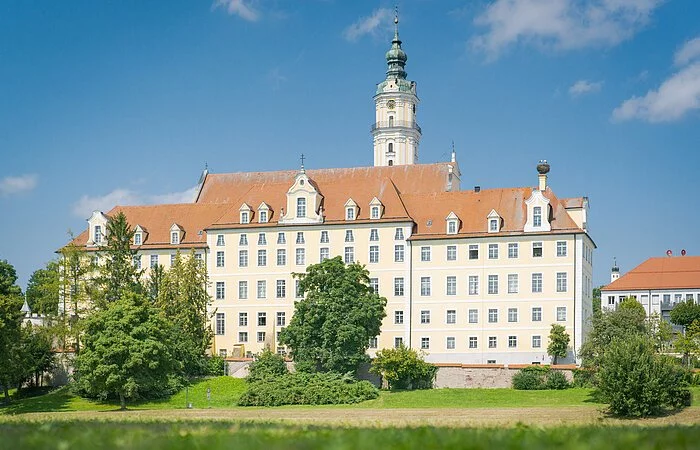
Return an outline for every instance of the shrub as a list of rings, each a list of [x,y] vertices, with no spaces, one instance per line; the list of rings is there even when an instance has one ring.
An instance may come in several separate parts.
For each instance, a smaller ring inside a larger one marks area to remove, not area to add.
[[[249,376],[245,379],[249,382],[254,382],[264,380],[270,378],[276,378],[288,374],[288,370],[284,358],[268,349],[265,349],[249,367]]]
[[[598,386],[600,397],[609,404],[610,412],[616,415],[638,417],[658,415],[670,408],[680,408],[689,405],[691,395],[688,387],[690,380],[689,372],[684,369],[671,357],[655,354],[652,341],[642,336],[633,336],[626,339],[615,339],[603,356],[598,374]]]
[[[546,380],[544,385],[544,389],[557,390],[561,390],[569,388],[570,384],[566,378],[563,372],[558,370],[549,370],[546,376]]]
[[[370,383],[366,381],[356,381],[350,376],[345,376],[334,373],[290,373],[274,378],[266,378],[248,383],[247,390],[243,393],[238,402],[239,406],[266,406],[299,405],[343,404],[357,403],[378,397],[379,391]]]
[[[513,388],[517,390],[538,390],[545,389],[545,377],[550,369],[548,367],[540,366],[530,366],[522,369],[513,376],[512,383]]]
[[[437,367],[424,361],[422,357],[414,350],[401,345],[399,348],[391,349],[384,349],[377,352],[376,357],[372,362],[370,372],[381,376],[386,379],[390,389],[429,389],[433,387],[433,382],[437,371]]]
[[[573,369],[573,386],[580,388],[590,388],[594,387],[595,379],[595,372],[590,369]]]
[[[225,361],[223,357],[217,356],[206,357],[206,375],[211,376],[221,376],[225,375],[224,367]]]

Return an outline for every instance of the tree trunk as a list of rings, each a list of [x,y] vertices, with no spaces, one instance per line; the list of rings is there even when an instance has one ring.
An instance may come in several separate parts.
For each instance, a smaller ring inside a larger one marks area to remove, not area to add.
[[[552,365],[557,365],[557,359],[558,359],[557,355],[554,355],[554,357]]]
[[[5,403],[9,403],[10,401],[9,392],[9,388],[4,384],[3,383],[3,388],[5,399]]]
[[[119,394],[120,400],[120,410],[124,411],[128,408],[126,408],[125,398],[123,394],[121,393]]]

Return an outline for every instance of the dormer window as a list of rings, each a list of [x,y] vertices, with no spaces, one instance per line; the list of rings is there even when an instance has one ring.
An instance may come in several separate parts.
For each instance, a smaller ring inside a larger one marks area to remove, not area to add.
[[[499,229],[498,223],[498,219],[489,219],[489,232],[497,232]]]
[[[302,218],[306,217],[306,198],[302,197],[298,197],[300,198],[297,198],[297,218]]]
[[[172,245],[176,245],[179,244],[180,239],[179,232],[175,231],[172,231],[171,234],[171,243]]]
[[[488,213],[487,220],[487,233],[497,233],[501,231],[502,224],[502,220],[500,216],[493,208],[489,214]]]
[[[242,211],[240,217],[240,223],[243,224],[248,224],[250,221],[250,216],[248,211]]]
[[[372,206],[371,209],[371,219],[378,219],[380,218],[379,207],[377,206]]]
[[[138,246],[142,245],[142,233],[135,233],[134,235],[133,242],[134,240],[134,245]]]
[[[266,211],[260,211],[259,216],[259,222],[262,223],[267,223],[268,221],[268,212]]]
[[[102,227],[99,225],[98,225],[94,227],[94,240],[95,244],[101,244],[102,240]]]
[[[446,233],[449,235],[453,235],[458,233],[459,225],[459,219],[454,212],[450,212],[446,219]]]
[[[355,209],[352,207],[347,207],[346,210],[346,220],[354,220],[355,218]]]
[[[536,189],[532,191],[531,196],[525,202],[527,206],[527,219],[524,228],[524,232],[536,232],[551,231],[551,225],[549,221],[550,207],[550,200],[544,195],[542,191]]]
[[[261,223],[268,223],[270,214],[269,215],[270,210],[269,206],[264,202],[263,202],[259,205],[258,210],[258,222]]]
[[[376,220],[381,218],[383,214],[383,206],[380,200],[376,196],[369,202],[370,208],[370,218]]]
[[[540,206],[537,206],[533,207],[533,226],[536,227],[541,227],[542,223],[542,209]]]

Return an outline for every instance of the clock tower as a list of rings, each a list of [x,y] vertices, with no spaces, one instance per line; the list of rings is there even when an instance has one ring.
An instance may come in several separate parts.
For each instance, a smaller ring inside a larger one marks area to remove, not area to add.
[[[416,83],[408,80],[405,68],[407,57],[406,53],[402,50],[398,30],[398,15],[394,17],[395,31],[391,47],[386,54],[388,67],[386,79],[377,85],[376,93],[374,97],[376,118],[371,130],[373,138],[374,150],[374,166],[388,166],[414,164],[418,162],[418,150],[421,134],[421,130],[416,121],[416,111],[419,100],[416,93]]]

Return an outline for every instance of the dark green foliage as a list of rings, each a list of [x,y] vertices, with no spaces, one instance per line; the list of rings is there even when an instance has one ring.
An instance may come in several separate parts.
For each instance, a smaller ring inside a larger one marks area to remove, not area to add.
[[[386,299],[377,295],[369,285],[369,273],[361,264],[353,264],[345,265],[339,256],[308,267],[306,273],[296,275],[300,280],[300,289],[305,294],[305,298],[295,303],[295,310],[291,323],[280,333],[280,342],[290,347],[297,371],[332,371],[340,373],[355,372],[360,364],[368,360],[366,353],[370,339],[379,334],[382,320],[386,315],[385,309]]]
[[[610,412],[616,415],[630,417],[641,417],[659,415],[670,409],[681,408],[690,404],[690,393],[689,388],[690,374],[680,366],[674,358],[656,354],[653,343],[647,336],[632,336],[624,339],[614,339],[602,358],[597,376],[599,394],[604,401],[609,404]]]
[[[15,268],[6,260],[0,260],[0,296],[21,296],[21,288],[16,285],[17,276]]]
[[[9,402],[9,389],[18,385],[25,377],[26,372],[24,367],[25,357],[22,341],[23,335],[22,325],[24,314],[20,310],[23,303],[22,298],[12,286],[0,286],[4,293],[0,292],[0,385],[3,389],[5,396],[5,401]],[[7,270],[1,268],[4,262],[0,262],[0,270]]]
[[[570,388],[571,386],[562,371],[550,369],[548,366],[530,366],[522,369],[513,376],[512,383],[513,388],[519,390],[558,390]]]
[[[594,387],[595,379],[595,373],[593,370],[584,368],[573,369],[573,381],[572,386],[578,388],[590,388]]]
[[[249,374],[246,379],[249,382],[254,382],[272,378],[276,378],[288,374],[288,370],[284,359],[279,355],[266,348],[249,366]]]
[[[544,387],[545,389],[554,390],[559,390],[566,389],[571,387],[563,372],[556,370],[551,370],[547,373]]]
[[[437,372],[437,367],[424,361],[422,357],[414,350],[401,345],[399,348],[391,349],[384,349],[377,352],[376,356],[371,365],[370,372],[382,376],[388,383],[390,389],[429,389],[433,387],[433,382]]]
[[[205,362],[206,360],[206,375],[211,376],[221,376],[225,375],[225,371],[224,366],[226,363],[223,357],[217,356],[212,356],[210,357],[206,357]]]
[[[700,304],[696,304],[693,300],[687,300],[687,301],[676,304],[670,313],[671,322],[675,324],[687,327],[695,321],[700,322]]]
[[[556,365],[558,358],[563,358],[567,356],[570,339],[570,336],[566,332],[564,326],[557,324],[552,324],[549,336],[548,354],[553,357],[553,364]]]
[[[29,305],[33,312],[43,314],[55,315],[58,313],[59,291],[60,282],[59,273],[59,263],[56,261],[50,261],[45,268],[39,269],[32,274],[29,280],[26,292],[26,298]]]
[[[332,373],[308,373],[296,372],[274,378],[268,378],[250,383],[238,402],[239,406],[266,406],[299,405],[348,404],[357,403],[379,397],[379,390],[367,381],[357,381],[351,376]]]

